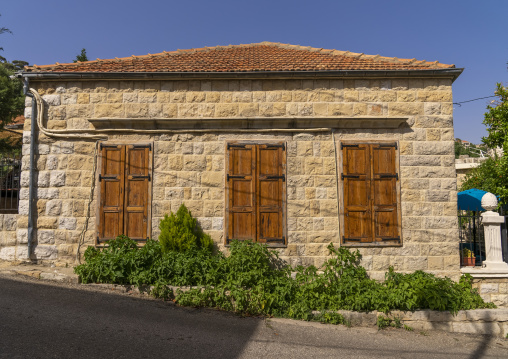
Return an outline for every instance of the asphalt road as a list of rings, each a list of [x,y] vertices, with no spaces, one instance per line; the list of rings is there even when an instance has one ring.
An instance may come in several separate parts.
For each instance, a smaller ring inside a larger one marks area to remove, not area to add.
[[[70,284],[50,285],[34,280],[0,277],[0,358],[278,358],[508,358],[508,340],[504,339],[439,332],[409,332],[397,329],[379,331],[373,328],[350,328],[278,319],[242,318],[220,311],[183,308],[157,300],[149,300],[134,296],[114,294],[95,288]]]

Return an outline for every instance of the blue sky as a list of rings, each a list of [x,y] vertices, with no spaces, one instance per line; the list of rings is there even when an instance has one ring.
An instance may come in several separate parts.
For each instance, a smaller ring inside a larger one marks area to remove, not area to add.
[[[245,1],[239,0],[135,1],[91,0],[83,1],[41,0],[11,1],[0,4],[0,27],[8,27],[14,33],[0,35],[1,55],[10,60],[19,59],[37,65],[71,62],[84,46],[90,59],[122,57],[199,47],[270,41],[372,54],[441,62],[466,69],[454,84],[454,101],[459,102],[492,95],[497,81],[508,85],[508,43],[506,36],[508,0],[430,0],[426,1],[396,0],[323,0],[303,1],[297,0]],[[454,116],[455,136],[477,144],[486,133],[482,118],[489,98],[455,106]]]

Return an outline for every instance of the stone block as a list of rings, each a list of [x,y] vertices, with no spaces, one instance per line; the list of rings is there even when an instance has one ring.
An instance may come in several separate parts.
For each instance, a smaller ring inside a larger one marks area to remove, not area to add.
[[[415,142],[413,145],[415,155],[449,155],[454,153],[454,145],[452,141],[427,141],[423,142]],[[427,135],[429,133],[427,129]]]
[[[103,104],[99,104],[95,105],[94,110],[94,116],[98,118],[105,117],[123,117],[124,115],[124,108],[123,104],[107,104],[101,103]]]
[[[42,98],[45,103],[50,106],[59,106],[61,103],[61,98],[59,94],[55,94],[53,95],[43,95]]]
[[[37,259],[40,259],[53,260],[57,258],[58,252],[57,248],[53,245],[49,246],[43,245],[45,246],[37,245],[34,250],[34,254]]]
[[[220,103],[222,104],[217,104],[215,110],[215,115],[218,117],[233,117],[238,116],[238,111],[239,107],[237,103],[233,104],[234,103],[228,104]]]
[[[2,241],[2,246],[8,246],[18,244],[27,244],[28,242],[28,229],[18,229],[16,233],[16,241],[8,241],[6,242]],[[8,235],[7,238],[4,239],[8,239]]]
[[[206,160],[205,156],[199,155],[184,155],[183,158],[183,169],[186,171],[199,171],[201,172],[206,170]]]
[[[62,202],[62,201],[58,199],[54,199],[46,202],[46,207],[45,214],[48,216],[58,216],[61,214]]]
[[[52,230],[37,230],[37,242],[40,244],[54,244],[55,240],[55,232]]]
[[[388,104],[388,112],[389,116],[400,116],[419,115],[423,114],[424,110],[422,103],[407,102],[395,102]]]
[[[163,104],[162,115],[163,117],[172,118],[177,116],[178,110],[178,106],[175,104]]]
[[[499,293],[499,284],[497,283],[482,283],[480,286],[480,292],[481,294],[494,293]]]
[[[452,94],[451,90],[447,91],[429,91],[426,90],[422,91],[417,91],[417,95],[418,101],[427,102],[452,102]]]
[[[431,270],[443,270],[444,268],[444,257],[428,257],[428,269]]]
[[[37,228],[42,229],[56,229],[58,226],[58,218],[56,217],[38,217],[37,220]]]
[[[259,104],[257,103],[240,103],[239,106],[239,116],[246,117],[257,117],[259,114]]]
[[[58,229],[75,230],[76,228],[77,223],[77,219],[75,218],[70,218],[60,217],[58,223]]]
[[[328,109],[328,115],[331,116],[352,116],[353,114],[353,104],[351,103],[332,103],[334,104],[329,104]]]
[[[299,103],[298,106],[298,114],[301,116],[312,116],[314,111],[313,106],[311,103]]]
[[[453,121],[452,116],[446,116],[440,115],[442,116],[418,116],[415,120],[414,127],[421,128],[449,128],[453,127]],[[442,140],[445,140],[443,137]],[[449,140],[447,137],[446,140]]]
[[[66,176],[65,171],[51,171],[50,174],[50,179],[49,183],[51,187],[60,187],[65,185]]]
[[[429,202],[448,202],[450,199],[450,191],[446,191],[428,190],[430,191],[426,191],[426,201]]]
[[[0,258],[1,260],[12,261],[16,259],[16,247],[12,246],[8,247],[6,247],[0,248]]]

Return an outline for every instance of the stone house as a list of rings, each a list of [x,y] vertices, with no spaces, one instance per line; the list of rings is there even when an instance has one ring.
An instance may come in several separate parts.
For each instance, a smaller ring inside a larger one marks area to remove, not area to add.
[[[452,106],[452,84],[463,69],[439,63],[265,42],[254,44],[183,50],[125,58],[29,67],[20,74],[34,99],[27,99],[19,209],[18,214],[0,214],[0,259],[12,261],[28,260],[74,265],[77,253],[123,233],[142,243],[148,237],[157,238],[159,220],[184,203],[223,251],[232,239],[252,239],[276,248],[290,264],[319,265],[326,259],[328,243],[360,249],[364,265],[374,278],[380,278],[391,265],[398,271],[424,270],[457,278],[459,272],[456,184]]]

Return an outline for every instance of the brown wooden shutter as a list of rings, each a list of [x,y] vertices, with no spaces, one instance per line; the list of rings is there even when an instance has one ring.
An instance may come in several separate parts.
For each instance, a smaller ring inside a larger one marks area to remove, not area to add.
[[[123,146],[101,145],[101,155],[102,159],[99,177],[101,196],[100,194],[98,233],[98,241],[101,242],[115,238],[123,232],[124,208],[124,180],[125,152]]]
[[[396,186],[398,178],[398,174],[396,170],[396,144],[374,144],[372,147],[372,185],[373,227],[374,241],[387,241],[400,240],[399,232],[397,206],[397,193]]]
[[[285,240],[283,232],[283,193],[285,177],[284,172],[284,156],[283,152],[286,147],[282,144],[263,144],[257,146],[257,182],[256,186],[257,200],[257,211],[256,215],[257,225],[257,238],[259,242],[266,243],[275,243],[284,244]]]
[[[235,239],[242,240],[256,240],[256,215],[255,211],[256,207],[255,184],[256,146],[249,144],[236,144],[232,143],[228,145],[229,163],[226,181],[228,194],[227,213],[228,214],[227,241]]]
[[[344,230],[343,241],[346,243],[372,242],[371,199],[371,173],[369,144],[342,144],[343,170],[341,177],[343,181],[344,195]]]
[[[125,210],[124,219],[124,229],[123,233],[133,240],[142,241],[147,239],[148,213],[149,183],[151,179],[149,172],[150,145],[127,145],[126,150],[125,183],[125,198],[124,206]]]

